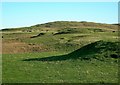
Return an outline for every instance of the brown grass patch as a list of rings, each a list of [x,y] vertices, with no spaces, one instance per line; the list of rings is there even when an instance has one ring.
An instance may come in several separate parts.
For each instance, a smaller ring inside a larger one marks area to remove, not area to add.
[[[3,40],[2,43],[2,54],[9,54],[13,53],[11,54],[16,53],[24,53],[33,52],[37,52],[46,51],[45,47],[44,46],[39,44],[40,45],[36,44],[38,45],[32,44],[28,44],[23,42],[12,40],[7,41],[9,40]]]

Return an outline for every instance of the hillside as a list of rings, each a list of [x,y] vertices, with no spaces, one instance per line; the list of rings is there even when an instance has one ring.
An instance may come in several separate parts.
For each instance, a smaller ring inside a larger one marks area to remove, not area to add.
[[[31,27],[42,27],[55,28],[62,28],[73,27],[77,27],[75,28],[80,27],[98,27],[111,28],[115,27],[115,25],[105,24],[98,23],[90,22],[83,21],[79,22],[71,21],[58,21],[54,22],[51,22],[43,24],[38,24],[34,26]]]
[[[14,31],[25,32],[40,31],[46,31],[47,29],[47,31],[51,30],[55,30],[69,28],[96,28],[107,29],[111,30],[109,29],[113,30],[117,30],[118,29],[118,25],[114,24],[105,24],[99,23],[89,22],[83,21],[79,22],[73,21],[56,21],[54,22],[50,22],[42,24],[38,24],[33,26],[28,27],[14,28],[3,29],[2,31]],[[49,29],[50,28],[52,29]]]
[[[53,50],[70,51],[70,52],[75,50],[79,48],[84,45],[86,45],[89,43],[101,40],[104,40],[117,41],[118,33],[117,25],[102,24],[98,23],[88,22],[76,22],[62,21],[58,21],[56,22],[51,22],[43,24],[35,25],[30,27],[20,28],[9,29],[5,29],[1,30],[3,31],[2,39],[3,37],[3,53],[7,53],[30,52],[35,52],[48,51]],[[10,50],[11,48],[16,50]]]
[[[65,55],[55,56],[42,58],[38,58],[26,59],[23,61],[59,61],[73,59],[81,59],[85,60],[96,59],[104,61],[104,60],[109,59],[111,58],[116,59],[120,58],[119,51],[120,48],[118,48],[120,44],[119,42],[112,42],[100,41],[96,41],[98,42],[91,43],[85,46],[81,47],[81,48],[74,51]]]
[[[115,25],[97,23],[89,22],[83,22],[58,21],[54,22],[49,22],[44,24],[40,24],[28,27],[3,29],[2,32],[2,71],[3,69],[2,77],[3,83],[19,83],[17,82],[24,83],[98,83],[102,84],[107,83],[118,83],[118,60],[120,56],[119,54],[120,44],[118,40],[118,35],[119,31],[118,29],[118,25],[114,24]]]

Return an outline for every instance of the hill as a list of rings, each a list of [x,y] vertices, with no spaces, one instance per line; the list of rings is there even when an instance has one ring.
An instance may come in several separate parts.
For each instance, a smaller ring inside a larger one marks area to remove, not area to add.
[[[42,58],[38,58],[26,59],[23,61],[58,61],[72,59],[80,59],[87,60],[94,59],[103,60],[103,61],[107,59],[113,58],[116,59],[120,58],[119,51],[120,48],[118,48],[120,44],[119,42],[112,42],[100,41],[96,41],[98,42],[94,42],[82,47],[77,50],[74,51],[70,53],[65,55],[55,56]]]
[[[73,21],[57,21],[53,22],[50,22],[42,24],[38,24],[33,26],[28,27],[14,28],[10,28],[2,29],[2,31],[11,31],[26,32],[30,32],[35,31],[33,32],[38,31],[45,31],[54,30],[58,30],[68,28],[98,28],[112,30],[117,30],[118,29],[118,25],[114,24],[105,24],[99,23],[89,22],[83,21],[79,22]]]
[[[3,35],[2,34],[3,42],[3,53],[12,53],[34,52],[49,51],[53,50],[62,51],[69,51],[71,52],[81,47],[82,46],[86,45],[89,43],[101,40],[112,41],[117,41],[118,33],[117,25],[103,24],[91,22],[87,22],[83,21],[84,22],[66,21],[58,21],[54,22],[51,22],[43,24],[40,24],[29,27],[18,28],[10,29],[2,29]],[[10,50],[11,48],[16,50]]]
[[[70,28],[75,27],[77,28],[82,27],[80,28],[85,27],[95,27],[108,28],[114,28],[117,26],[110,24],[105,24],[99,23],[89,22],[83,21],[79,22],[73,21],[58,21],[54,22],[51,22],[43,24],[38,24],[34,26],[31,27],[42,27],[55,28],[65,28],[72,27]]]
[[[34,25],[34,26],[18,28],[10,29],[3,29],[2,32],[2,72],[3,70],[2,77],[2,82],[5,83],[60,83],[98,83],[102,84],[107,83],[118,83],[118,60],[120,56],[118,53],[120,48],[119,47],[120,43],[118,41],[118,25],[114,24],[114,25],[89,22],[59,21],[55,22],[51,22],[43,24]]]

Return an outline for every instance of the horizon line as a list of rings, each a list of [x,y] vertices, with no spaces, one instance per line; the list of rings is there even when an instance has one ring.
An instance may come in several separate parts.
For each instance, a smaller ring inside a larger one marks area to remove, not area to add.
[[[59,21],[54,20],[54,21],[45,22],[33,24],[33,25],[20,26],[14,27],[4,27],[6,28],[2,27],[2,29],[7,29],[14,28],[12,29],[17,28],[21,28],[34,26],[39,24],[43,24],[55,22],[86,22],[90,23],[90,22],[94,23],[103,24],[111,24],[109,25],[120,24],[118,22],[114,23],[106,23],[102,22],[104,23],[100,22],[89,21],[85,21],[81,20],[83,21],[79,21],[75,20],[77,21],[73,20],[57,20]],[[1,28],[0,27],[0,29],[1,29]]]

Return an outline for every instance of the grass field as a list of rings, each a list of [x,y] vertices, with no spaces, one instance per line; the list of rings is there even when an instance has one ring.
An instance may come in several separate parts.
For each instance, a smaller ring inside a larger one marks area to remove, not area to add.
[[[86,60],[74,60],[56,61],[47,61],[43,62],[39,61],[22,61],[23,59],[34,58],[42,58],[48,56],[59,55],[63,53],[51,52],[43,52],[41,53],[33,53],[27,54],[29,53],[23,54],[7,54],[3,55],[3,82],[12,83],[117,83],[118,81],[118,65],[116,62],[110,61],[103,62],[98,60],[94,60],[90,61]]]
[[[3,73],[2,78],[3,83],[118,83],[118,57],[119,59],[118,51],[119,47],[117,26],[115,25],[102,24],[85,22],[77,23],[79,22],[53,22],[45,24],[32,26],[30,27],[22,28],[10,29],[2,30],[2,43],[3,49],[2,60],[3,70],[2,68]]]

